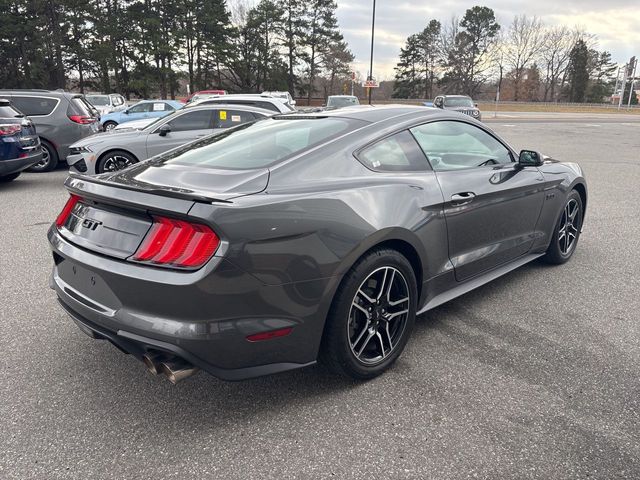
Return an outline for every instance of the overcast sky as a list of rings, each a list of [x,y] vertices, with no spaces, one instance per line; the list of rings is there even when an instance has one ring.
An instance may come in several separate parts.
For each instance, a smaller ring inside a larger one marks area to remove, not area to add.
[[[633,55],[640,55],[640,0],[498,0],[490,2],[472,2],[460,0],[444,1],[433,1],[377,0],[374,64],[374,76],[380,80],[393,77],[393,68],[396,64],[400,48],[404,45],[406,37],[423,29],[431,19],[436,18],[444,24],[454,15],[462,17],[467,9],[475,5],[487,6],[493,9],[503,29],[507,27],[515,15],[524,14],[531,16],[536,15],[549,25],[564,24],[572,27],[578,25],[586,31],[598,35],[600,49],[610,50],[615,61],[625,63]],[[371,28],[372,0],[337,0],[338,6],[337,14],[342,32],[356,58],[355,69],[365,75],[368,70]]]

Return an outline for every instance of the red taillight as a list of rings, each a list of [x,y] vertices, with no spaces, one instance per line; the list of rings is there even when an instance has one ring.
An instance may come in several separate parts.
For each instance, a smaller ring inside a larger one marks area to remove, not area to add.
[[[90,124],[94,122],[95,120],[93,117],[84,115],[69,115],[68,118],[72,121],[79,124]]]
[[[77,195],[71,194],[70,198],[67,201],[63,209],[56,219],[56,227],[60,228],[65,224],[74,207],[80,199]]]
[[[0,124],[0,136],[14,135],[20,132],[22,128],[21,125],[17,124]]]
[[[287,327],[281,329],[265,332],[250,335],[245,338],[251,342],[255,342],[260,341],[287,336],[292,332],[293,328],[291,327]]]
[[[205,264],[216,251],[220,243],[218,236],[208,227],[204,225],[191,223],[186,221],[161,217],[154,217],[154,222],[137,251],[132,257],[134,261],[166,266],[189,268],[198,268]]]

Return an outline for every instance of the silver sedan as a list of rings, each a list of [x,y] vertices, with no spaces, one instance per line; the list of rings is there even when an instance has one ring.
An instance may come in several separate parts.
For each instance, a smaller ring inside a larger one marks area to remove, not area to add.
[[[90,175],[120,170],[146,159],[162,153],[218,131],[271,116],[275,112],[251,106],[215,104],[182,109],[159,119],[141,129],[126,129],[101,133],[87,137],[72,145],[67,160],[70,170]]]

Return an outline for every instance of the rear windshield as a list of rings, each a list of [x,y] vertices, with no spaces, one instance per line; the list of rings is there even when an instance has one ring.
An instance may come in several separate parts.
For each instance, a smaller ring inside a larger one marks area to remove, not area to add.
[[[328,100],[328,107],[343,107],[355,105],[359,105],[359,100],[355,97],[330,97]]]
[[[165,164],[174,164],[237,170],[263,168],[279,162],[286,158],[317,145],[325,141],[339,136],[364,125],[364,121],[341,118],[298,118],[277,117],[246,124],[215,134],[197,142],[156,157],[157,162]]]
[[[12,107],[7,105],[0,105],[0,119],[3,118],[19,118],[23,116],[20,112],[16,110]]]
[[[84,98],[80,97],[73,97],[70,101],[67,113],[69,115],[74,115],[93,116],[95,112],[94,107],[89,104]]]

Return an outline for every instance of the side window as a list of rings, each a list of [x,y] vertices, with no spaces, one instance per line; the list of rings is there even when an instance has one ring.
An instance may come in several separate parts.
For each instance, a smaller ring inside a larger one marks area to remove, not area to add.
[[[394,171],[398,172],[409,171],[421,171],[430,170],[426,158],[416,143],[415,139],[409,132],[405,130],[384,139],[360,151],[357,156],[360,161],[369,168],[376,171]]]
[[[201,110],[183,114],[172,120],[169,123],[172,132],[188,131],[195,130],[211,129],[212,111],[210,110]]]
[[[123,104],[124,102],[123,97],[119,96],[112,96],[112,101],[114,106],[119,106]]]
[[[142,113],[151,111],[151,103],[145,103],[141,104],[135,105],[129,109],[130,114],[131,113]]]
[[[217,120],[216,123],[216,128],[228,128],[255,120],[257,117],[253,113],[244,111],[230,110],[221,110],[213,112]]]
[[[276,105],[270,102],[269,102],[260,101],[255,103],[255,106],[268,110],[276,112],[280,112]]]
[[[513,162],[510,151],[499,141],[483,130],[475,126],[463,122],[451,121],[437,121],[412,128],[411,131],[430,162],[434,170],[439,171],[478,167],[486,165],[505,164]]]
[[[58,99],[34,97],[12,96],[12,102],[20,111],[29,116],[48,115],[52,113],[58,103]]]
[[[163,102],[154,102],[151,109],[153,112],[164,111],[173,111],[173,109],[170,105]]]

